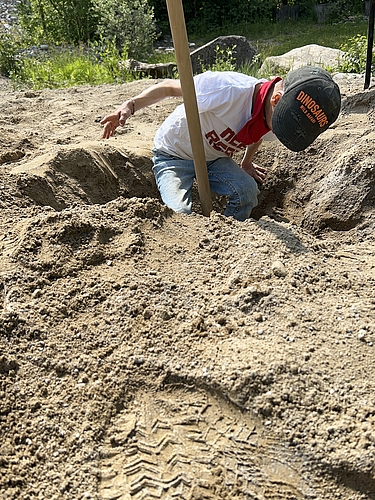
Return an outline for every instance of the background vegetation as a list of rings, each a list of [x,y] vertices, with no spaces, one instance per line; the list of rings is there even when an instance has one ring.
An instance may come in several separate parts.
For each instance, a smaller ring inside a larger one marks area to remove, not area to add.
[[[196,34],[210,34],[218,28],[227,29],[225,28],[241,25],[272,23],[278,21],[281,10],[289,11],[292,17],[298,16],[298,20],[307,19],[311,21],[317,20],[314,6],[318,4],[328,4],[328,22],[336,21],[352,15],[364,14],[364,0],[358,0],[183,0],[184,9],[188,32]],[[168,25],[168,18],[165,0],[149,0],[154,9],[156,19],[165,30]]]
[[[34,88],[70,86],[86,83],[93,84],[122,82],[136,78],[127,68],[126,59],[133,58],[145,62],[168,62],[174,59],[173,55],[155,51],[156,40],[170,35],[169,24],[165,0],[21,0],[18,9],[19,25],[11,27],[0,23],[0,74],[11,78],[17,85],[26,85]],[[183,0],[189,40],[200,45],[220,35],[233,34],[246,36],[258,52],[257,64],[243,70],[255,75],[265,57],[279,55],[299,46],[314,43],[344,50],[349,54],[343,61],[341,70],[360,72],[364,71],[366,59],[367,28],[368,22],[365,16],[365,2],[361,0],[333,0],[325,2],[326,22],[317,22],[315,5],[323,0]],[[229,54],[222,55],[215,68],[230,69],[234,66]]]

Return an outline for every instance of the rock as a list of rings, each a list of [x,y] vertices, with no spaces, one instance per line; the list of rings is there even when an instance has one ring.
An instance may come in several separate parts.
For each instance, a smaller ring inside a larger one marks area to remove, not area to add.
[[[17,370],[19,367],[18,361],[12,358],[8,358],[4,356],[0,356],[0,373],[2,374],[6,374],[10,372],[12,370]]]
[[[217,58],[217,50],[221,51],[232,50],[233,54],[233,61],[237,70],[244,64],[251,62],[257,53],[255,49],[248,41],[245,37],[241,36],[232,35],[230,36],[221,36],[211,41],[205,45],[191,52],[191,59],[193,71],[194,74],[202,73],[203,69],[213,65]]]
[[[272,265],[272,271],[275,276],[280,277],[284,277],[287,275],[287,271],[284,265],[281,261],[275,261]]]
[[[150,64],[138,61],[134,59],[127,59],[125,62],[125,68],[135,73],[139,73],[144,77],[150,77],[154,79],[173,78],[177,70],[177,65],[174,63],[164,63]]]
[[[362,213],[370,209],[373,205],[375,198],[375,191],[374,187],[375,175],[371,156],[367,156],[359,158],[351,157],[349,161],[344,158],[346,151],[343,152],[332,165],[331,170],[316,186],[315,191],[306,207],[304,223],[306,227],[315,228],[328,226],[343,229],[351,229],[360,218]]]
[[[366,330],[362,329],[360,329],[357,335],[357,338],[362,341],[364,341],[366,338],[366,334],[367,334]]]
[[[269,73],[286,72],[294,70],[307,65],[336,68],[338,65],[340,59],[344,53],[343,51],[314,44],[310,44],[303,47],[293,49],[285,54],[278,56],[272,56],[265,59],[260,69],[260,73]]]

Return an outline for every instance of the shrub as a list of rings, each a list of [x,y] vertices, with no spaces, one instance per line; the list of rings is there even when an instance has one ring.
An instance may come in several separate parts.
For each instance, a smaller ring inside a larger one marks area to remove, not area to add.
[[[77,45],[99,39],[101,35],[108,41],[116,39],[117,49],[128,51],[131,57],[139,58],[144,57],[152,51],[155,34],[155,25],[153,17],[153,10],[149,5],[147,0],[27,0],[19,3],[18,12],[19,22],[28,35],[35,43],[68,44]]]
[[[0,74],[7,77],[16,71],[20,60],[20,51],[24,43],[24,35],[21,29],[17,26],[10,28],[6,27],[4,23],[0,23]]]
[[[366,67],[367,53],[367,38],[362,35],[357,35],[349,39],[347,43],[342,44],[341,49],[344,53],[339,63],[339,69],[341,72],[352,73],[363,73]]]
[[[121,52],[125,47],[130,57],[138,59],[143,59],[148,57],[153,50],[153,44],[155,37],[156,29],[153,16],[153,10],[149,5],[147,0],[94,0],[96,16],[99,20],[97,29],[97,33],[107,40],[116,39],[117,47]]]
[[[329,3],[329,21],[333,22],[344,19],[355,14],[363,14],[364,8],[364,0],[184,0],[183,4],[188,33],[208,37],[219,29],[224,29],[245,24],[250,25],[260,23],[265,24],[277,21],[277,14],[279,9],[284,6],[292,6],[296,7],[300,19],[307,19],[316,21],[314,8],[314,4]],[[159,25],[165,32],[168,28],[168,16],[165,0],[148,0],[154,8],[155,16]]]
[[[246,23],[250,24],[258,21],[269,22],[275,19],[278,2],[277,0],[212,0],[211,1],[189,2],[184,2],[184,8],[188,31],[198,34],[206,34],[213,33],[218,28],[226,29],[231,26],[234,26],[241,23]]]
[[[21,25],[28,34],[37,43],[45,42],[78,44],[80,42],[86,42],[91,39],[94,33],[97,22],[92,6],[92,0],[28,0],[27,2],[23,1],[18,4],[18,18]]]

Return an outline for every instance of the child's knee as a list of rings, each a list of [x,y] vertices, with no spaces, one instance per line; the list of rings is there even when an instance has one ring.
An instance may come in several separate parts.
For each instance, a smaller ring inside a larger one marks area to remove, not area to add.
[[[229,200],[228,204],[225,211],[225,215],[232,216],[239,221],[243,221],[250,217],[253,208],[258,205],[258,199],[259,191],[258,186],[255,180],[252,177],[245,182]]]

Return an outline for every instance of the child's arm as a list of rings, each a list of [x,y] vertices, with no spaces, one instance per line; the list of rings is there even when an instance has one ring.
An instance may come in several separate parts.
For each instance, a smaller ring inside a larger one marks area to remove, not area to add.
[[[131,116],[138,110],[156,103],[168,97],[182,97],[182,92],[180,82],[181,81],[169,79],[150,87],[139,94],[132,99],[127,100],[113,113],[107,116],[101,120],[100,124],[104,126],[102,137],[104,138],[108,138],[112,136],[118,126],[124,126],[127,119]]]

